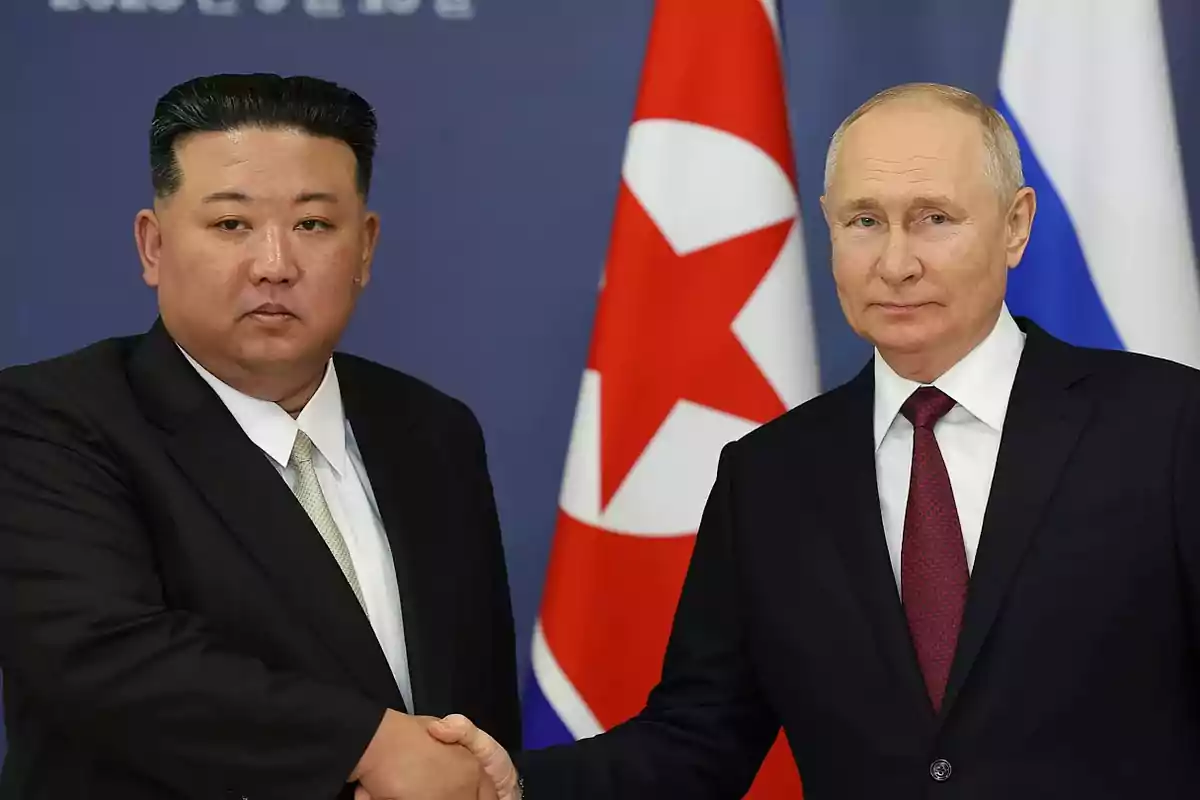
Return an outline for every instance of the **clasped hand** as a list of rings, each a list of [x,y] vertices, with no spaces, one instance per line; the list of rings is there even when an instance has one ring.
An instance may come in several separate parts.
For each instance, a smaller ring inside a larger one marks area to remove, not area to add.
[[[515,769],[507,752],[490,736],[461,715],[452,715],[444,719],[406,715],[389,709],[350,780],[357,783],[355,800],[520,800]]]

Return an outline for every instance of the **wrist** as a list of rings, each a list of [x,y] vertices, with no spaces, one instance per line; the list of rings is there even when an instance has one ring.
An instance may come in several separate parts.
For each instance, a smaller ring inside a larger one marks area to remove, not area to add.
[[[367,745],[354,769],[348,779],[348,783],[357,783],[363,775],[368,774],[379,759],[386,757],[387,746],[385,740],[391,728],[395,726],[397,722],[402,722],[405,716],[391,709],[386,709],[382,715],[374,735]]]

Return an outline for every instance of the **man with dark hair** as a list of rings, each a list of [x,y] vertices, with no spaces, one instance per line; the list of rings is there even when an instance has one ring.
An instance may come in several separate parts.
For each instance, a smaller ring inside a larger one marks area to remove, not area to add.
[[[169,90],[156,107],[150,143],[155,202],[136,216],[135,234],[146,284],[157,290],[160,317],[145,335],[102,341],[73,354],[0,372],[0,650],[10,751],[0,781],[1,798],[350,798],[358,788],[373,797],[472,798],[493,795],[468,751],[432,740],[425,715],[468,712],[512,748],[520,745],[513,626],[503,550],[480,426],[467,406],[404,374],[334,350],[369,276],[380,221],[366,206],[375,144],[375,114],[359,95],[322,80],[265,75],[220,75],[193,80]]]

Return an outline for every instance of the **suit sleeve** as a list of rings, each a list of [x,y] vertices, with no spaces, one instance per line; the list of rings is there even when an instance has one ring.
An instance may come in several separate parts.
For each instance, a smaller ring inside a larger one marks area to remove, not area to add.
[[[1177,545],[1181,560],[1191,608],[1192,640],[1193,647],[1200,647],[1200,380],[1190,380],[1189,385],[1190,391],[1186,397],[1176,435],[1174,465],[1175,529]]]
[[[495,705],[496,722],[488,732],[507,750],[513,752],[521,748],[521,714],[516,669],[516,646],[510,587],[500,524],[489,469],[483,432],[474,414],[464,406],[470,447],[472,478],[484,542],[485,571],[490,575],[487,612],[490,616],[482,633],[489,641],[492,689],[490,693]]]
[[[723,450],[715,484],[705,509],[674,621],[660,679],[639,716],[605,733],[579,743],[523,753],[515,760],[526,787],[526,800],[563,799],[581,800],[685,798],[692,800],[736,800],[747,792],[777,733],[780,724],[763,697],[746,652],[744,610],[739,602],[739,570],[735,540],[734,444]]]
[[[341,791],[385,711],[353,691],[270,668],[254,658],[222,648],[196,615],[167,607],[158,578],[151,538],[121,470],[84,418],[43,387],[32,391],[0,377],[0,666],[27,705],[68,740],[77,741],[187,796],[246,796],[258,798],[329,798]]]

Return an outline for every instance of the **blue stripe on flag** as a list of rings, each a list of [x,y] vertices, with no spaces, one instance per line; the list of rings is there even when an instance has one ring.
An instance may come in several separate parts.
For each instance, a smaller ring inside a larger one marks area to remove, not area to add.
[[[522,699],[523,735],[523,748],[528,749],[535,749],[572,742],[573,737],[546,698],[534,674],[531,673]]]
[[[1007,302],[1012,314],[1028,317],[1055,336],[1076,345],[1114,349],[1125,349],[1095,288],[1074,227],[1064,205],[1036,157],[1024,132],[1001,95],[997,107],[1012,127],[1020,148],[1026,184],[1036,190],[1037,208],[1030,240],[1020,265],[1009,273]]]

